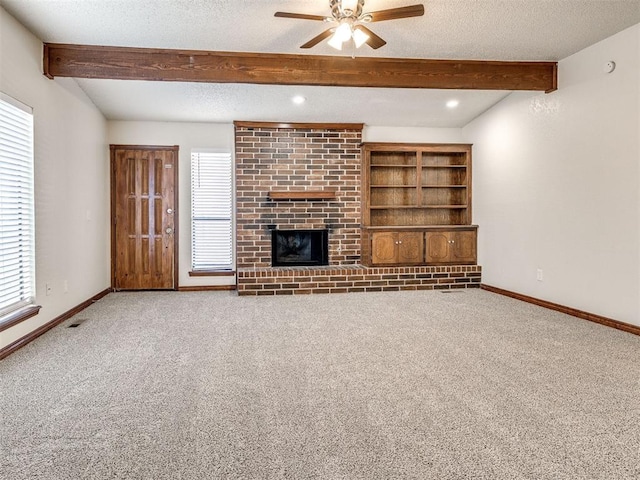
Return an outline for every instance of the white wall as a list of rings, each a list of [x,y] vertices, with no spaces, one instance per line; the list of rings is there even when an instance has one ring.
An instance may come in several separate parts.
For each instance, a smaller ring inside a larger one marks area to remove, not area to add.
[[[479,262],[483,267],[483,283],[634,324],[640,325],[640,57],[640,25],[637,25],[559,62],[559,90],[551,94],[514,93],[463,129],[463,137],[474,146],[473,164],[474,222],[479,224]],[[614,60],[618,66],[612,74],[604,73],[603,66],[607,60]],[[543,269],[543,281],[536,281],[536,269]]]
[[[234,152],[234,128],[232,124],[148,122],[136,121],[109,121],[108,126],[108,138],[110,144],[147,145],[179,145],[179,247],[179,287],[200,286],[235,285],[235,276],[211,277],[189,277],[188,273],[191,269],[191,240],[190,207],[191,196],[190,187],[190,160],[191,150],[195,148],[217,149],[223,151]]]
[[[409,127],[377,126],[369,126],[365,125],[363,132],[363,142],[381,142],[404,143],[463,143],[462,129],[458,128],[431,128]]]
[[[8,345],[110,286],[108,146],[106,140],[106,122],[103,116],[80,89],[74,80],[66,79],[48,80],[42,73],[42,42],[31,34],[4,10],[0,7],[0,91],[33,108],[35,148],[36,301],[42,308],[39,314],[0,334],[0,349]],[[52,286],[50,295],[45,295],[45,284]],[[65,281],[69,289],[65,293]]]

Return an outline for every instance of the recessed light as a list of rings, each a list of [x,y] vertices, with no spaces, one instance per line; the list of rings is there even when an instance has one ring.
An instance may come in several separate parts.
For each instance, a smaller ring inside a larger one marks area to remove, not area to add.
[[[306,98],[300,95],[297,95],[292,98],[293,103],[300,105],[306,102]]]
[[[458,100],[454,99],[447,101],[446,106],[449,108],[456,108],[459,104],[460,103]]]

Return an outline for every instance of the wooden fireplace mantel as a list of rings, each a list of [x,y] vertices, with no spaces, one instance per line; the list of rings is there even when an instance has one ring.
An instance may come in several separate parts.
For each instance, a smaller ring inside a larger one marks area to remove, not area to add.
[[[284,190],[269,191],[268,198],[272,200],[332,200],[336,198],[336,190],[326,189],[320,190],[292,190],[282,191]]]

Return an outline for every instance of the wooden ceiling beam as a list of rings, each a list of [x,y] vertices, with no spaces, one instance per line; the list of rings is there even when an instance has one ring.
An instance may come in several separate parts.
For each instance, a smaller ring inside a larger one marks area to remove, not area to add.
[[[434,60],[391,58],[366,58],[356,57],[220,52],[98,46],[44,43],[44,74],[50,78],[66,77],[105,79],[194,82],[359,87],[456,89],[554,91],[557,87],[557,62],[512,62],[465,60]]]

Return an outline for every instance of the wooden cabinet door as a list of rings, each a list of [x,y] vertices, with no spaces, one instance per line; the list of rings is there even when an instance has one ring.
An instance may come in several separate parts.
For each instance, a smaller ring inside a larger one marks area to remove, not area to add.
[[[401,230],[372,232],[368,238],[367,244],[371,246],[370,257],[371,261],[366,265],[467,265],[476,263],[476,243],[477,233],[475,228],[448,230],[442,229],[419,231],[405,231]]]
[[[397,235],[393,232],[376,232],[371,235],[372,249],[372,264],[392,264],[397,263]]]
[[[419,264],[423,263],[423,238],[424,234],[421,232],[400,232],[397,235],[398,243],[397,263],[406,264]]]
[[[426,263],[432,263],[463,264],[472,264],[476,262],[476,230],[464,230],[462,231],[447,231],[427,232],[426,237]]]
[[[424,263],[423,254],[423,232],[376,232],[372,234],[372,264],[420,264]]]
[[[449,261],[449,240],[450,242],[449,232],[426,232],[426,263],[443,263]]]
[[[476,263],[476,232],[474,231],[451,232],[451,246],[450,261],[457,263]]]
[[[177,225],[177,147],[155,147],[111,146],[112,168],[112,266],[113,288],[118,289],[134,290],[143,289],[177,289],[177,263],[176,259]]]

